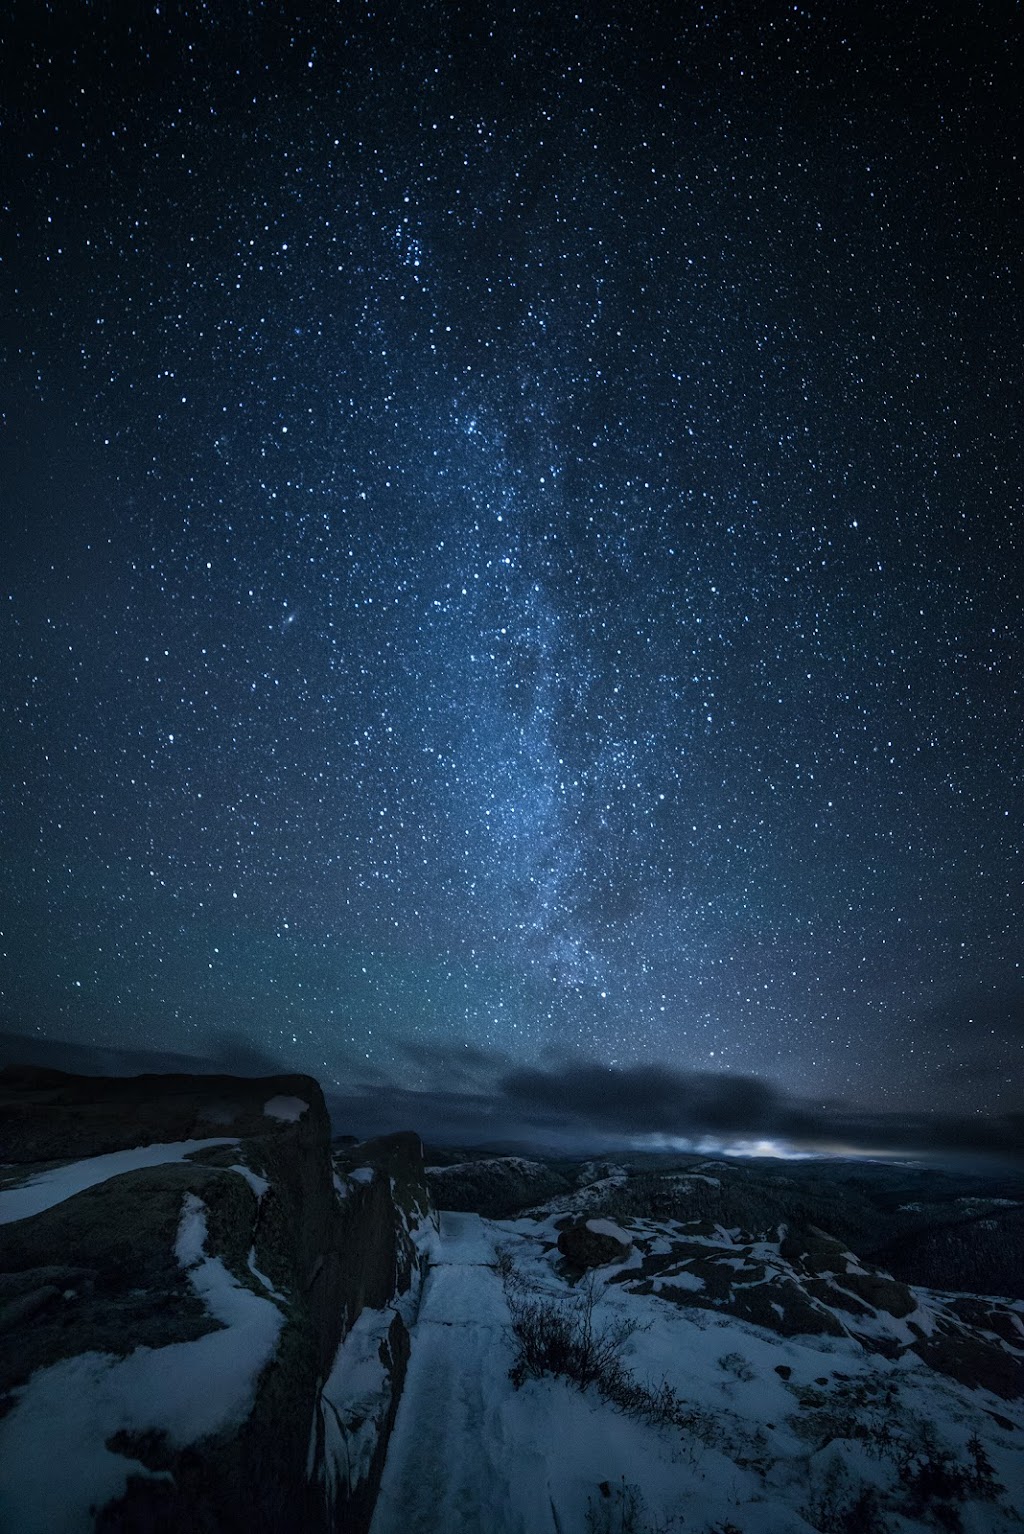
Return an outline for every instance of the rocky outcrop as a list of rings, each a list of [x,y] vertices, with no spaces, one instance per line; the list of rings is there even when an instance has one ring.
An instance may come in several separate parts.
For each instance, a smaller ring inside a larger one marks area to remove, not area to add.
[[[96,1530],[363,1530],[367,1527],[408,1358],[408,1333],[432,1226],[418,1138],[405,1135],[346,1150],[335,1167],[322,1090],[308,1077],[155,1076],[117,1079],[74,1077],[50,1070],[7,1070],[0,1080],[0,1522],[25,1534],[93,1523]],[[346,1431],[343,1410],[365,1391],[368,1371],[377,1375],[376,1412],[364,1411],[353,1442],[354,1409]]]
[[[605,1220],[591,1218],[568,1224],[559,1232],[557,1246],[569,1266],[579,1272],[624,1261],[631,1251],[631,1240],[620,1228]]]
[[[738,1229],[726,1230],[707,1222],[623,1221],[635,1252],[609,1280],[636,1292],[653,1294],[676,1305],[714,1310],[758,1325],[785,1337],[820,1334],[853,1339],[866,1351],[894,1359],[914,1353],[936,1370],[969,1385],[980,1385],[1009,1400],[1024,1395],[1024,1315],[1018,1305],[1001,1301],[915,1290],[857,1257],[839,1241],[814,1225],[792,1230],[780,1227],[773,1239],[760,1239]]]
[[[531,1206],[568,1191],[572,1185],[569,1179],[545,1164],[514,1156],[501,1157],[497,1156],[428,1169],[427,1178],[432,1200],[436,1208],[478,1213],[488,1218],[507,1218]]]

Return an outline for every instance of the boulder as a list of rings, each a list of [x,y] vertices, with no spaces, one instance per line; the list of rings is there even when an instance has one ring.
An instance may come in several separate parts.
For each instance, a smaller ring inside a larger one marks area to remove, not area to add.
[[[559,1250],[570,1266],[580,1271],[622,1261],[629,1256],[631,1245],[628,1235],[610,1222],[591,1218],[563,1229],[559,1234],[557,1244]]]
[[[883,1310],[896,1318],[905,1318],[918,1308],[918,1302],[910,1289],[904,1284],[878,1271],[859,1273],[848,1271],[839,1281],[843,1288],[849,1290],[877,1310]]]

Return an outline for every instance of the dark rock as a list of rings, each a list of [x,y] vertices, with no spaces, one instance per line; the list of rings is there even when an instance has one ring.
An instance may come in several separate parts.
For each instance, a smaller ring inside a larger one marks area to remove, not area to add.
[[[505,1218],[571,1189],[570,1180],[544,1164],[515,1156],[480,1159],[441,1167],[431,1167],[426,1174],[431,1199],[436,1208],[478,1213],[489,1218]]]
[[[29,1290],[6,1304],[0,1311],[0,1331],[22,1325],[61,1296],[61,1291],[53,1285],[44,1285]]]
[[[809,1294],[820,1302],[832,1306],[857,1317],[870,1316],[873,1312],[871,1306],[864,1303],[854,1295],[846,1292],[845,1288],[826,1279],[806,1279],[804,1287]],[[844,1277],[843,1286],[847,1282]]]
[[[917,1308],[917,1300],[907,1286],[883,1273],[857,1273],[847,1271],[840,1281],[843,1288],[851,1291],[877,1310],[883,1310],[897,1318],[904,1318]]]
[[[780,1254],[810,1274],[834,1273],[841,1274],[846,1272],[849,1260],[849,1254],[843,1243],[837,1240],[815,1226],[811,1226],[806,1229],[788,1234],[780,1243]]]
[[[622,1261],[627,1257],[631,1249],[629,1243],[624,1243],[609,1233],[593,1229],[584,1221],[562,1230],[558,1239],[558,1248],[570,1266],[580,1271]]]
[[[841,1324],[828,1308],[815,1304],[795,1281],[787,1278],[743,1289],[737,1290],[730,1310],[741,1318],[774,1331],[783,1336],[814,1335],[842,1336],[844,1332]]]
[[[993,1333],[1018,1349],[1024,1349],[1024,1320],[1019,1313],[995,1301],[969,1296],[957,1296],[947,1301],[947,1308],[972,1328]]]
[[[790,1366],[784,1365],[775,1365],[775,1371],[783,1381],[787,1381],[791,1378],[792,1370]]]
[[[289,1127],[264,1115],[263,1106],[273,1096],[314,1099],[306,1129],[316,1123],[318,1137],[329,1130],[320,1087],[310,1077],[296,1076],[250,1078],[210,1075],[172,1075],[107,1078],[69,1075],[52,1069],[9,1066],[0,1072],[0,1163],[62,1163],[141,1145],[217,1136],[263,1136]]]
[[[988,1410],[988,1414],[999,1427],[1006,1431],[1016,1431],[1016,1425],[1012,1420],[1007,1418],[1001,1414],[994,1411]]]
[[[970,1387],[987,1389],[1007,1400],[1019,1399],[1024,1393],[1024,1360],[1011,1354],[1004,1348],[981,1337],[962,1334],[935,1335],[915,1341],[911,1348],[930,1366]]]
[[[149,1077],[111,1079],[71,1077],[50,1070],[0,1073],[0,1113],[4,1126],[4,1158],[25,1172],[143,1144],[229,1136],[236,1143],[208,1149],[195,1159],[121,1173],[39,1213],[0,1226],[0,1317],[12,1323],[0,1328],[0,1399],[17,1411],[14,1390],[41,1368],[94,1351],[114,1363],[136,1349],[191,1343],[220,1327],[174,1252],[187,1198],[201,1200],[206,1226],[205,1253],[220,1260],[234,1284],[280,1310],[281,1326],[244,1421],[181,1447],[158,1429],[114,1435],[127,1464],[124,1493],[96,1515],[102,1534],[250,1528],[273,1534],[367,1529],[410,1350],[403,1306],[413,1306],[421,1268],[415,1233],[430,1214],[418,1137],[398,1136],[345,1151],[366,1173],[344,1186],[332,1163],[329,1121],[320,1088],[311,1078]],[[369,1472],[351,1485],[336,1462],[327,1473],[320,1393],[344,1339],[366,1305],[388,1316],[381,1344],[382,1371],[388,1386]],[[163,1479],[131,1474],[131,1462],[167,1473]],[[298,1099],[290,1116],[287,1102],[269,1115],[264,1111],[273,1098]]]

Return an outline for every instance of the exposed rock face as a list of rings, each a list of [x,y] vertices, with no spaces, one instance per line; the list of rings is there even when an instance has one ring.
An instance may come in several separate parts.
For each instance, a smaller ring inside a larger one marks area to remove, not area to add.
[[[355,1177],[344,1181],[332,1164],[329,1123],[320,1087],[309,1077],[238,1078],[202,1076],[87,1078],[43,1070],[0,1072],[1,1159],[0,1190],[0,1524],[26,1533],[60,1527],[68,1512],[96,1506],[96,1530],[362,1530],[367,1527],[401,1387],[430,1217],[419,1141],[402,1135],[345,1152]],[[349,1364],[368,1353],[378,1376],[378,1410],[359,1419],[359,1455],[352,1454],[336,1404],[351,1395]],[[58,1484],[47,1468],[59,1460],[66,1468]]]
[[[345,1323],[342,1341],[321,1384],[310,1449],[315,1459],[314,1479],[322,1486],[326,1504],[340,1529],[360,1531],[368,1528],[410,1356],[410,1333],[436,1227],[424,1176],[422,1144],[414,1133],[400,1133],[335,1150],[333,1179],[339,1210],[336,1240],[327,1258],[335,1278]]]
[[[518,1157],[510,1156],[488,1158],[428,1169],[427,1179],[432,1201],[437,1208],[480,1213],[489,1218],[505,1218],[542,1201],[567,1191],[572,1186],[568,1178],[560,1175],[547,1165]]]

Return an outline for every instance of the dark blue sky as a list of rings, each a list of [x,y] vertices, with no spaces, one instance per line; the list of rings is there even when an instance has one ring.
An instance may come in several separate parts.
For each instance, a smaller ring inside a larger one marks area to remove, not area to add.
[[[337,7],[312,19],[277,5],[122,7],[9,7],[6,27],[3,446],[4,1027],[84,1043],[209,1055],[231,1042],[326,1081],[436,1085],[436,1063],[469,1047],[515,1068],[571,1060],[756,1076],[786,1094],[886,1111],[1005,1112],[1022,1107],[1020,170],[1011,4],[832,17],[798,7],[597,7]]]

